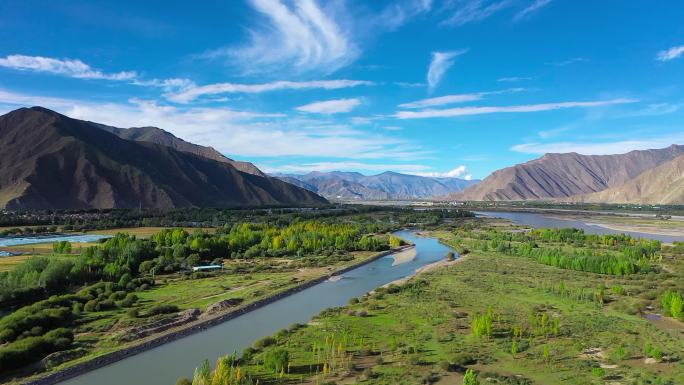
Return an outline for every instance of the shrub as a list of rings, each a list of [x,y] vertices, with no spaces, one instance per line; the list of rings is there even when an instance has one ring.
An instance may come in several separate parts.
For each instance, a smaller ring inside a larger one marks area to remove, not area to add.
[[[152,316],[156,315],[163,314],[175,313],[179,311],[178,307],[175,305],[159,305],[153,307],[148,310],[147,315],[148,316]]]
[[[268,336],[260,339],[254,342],[254,347],[258,349],[262,349],[266,347],[270,346],[276,343],[276,340],[272,337]]]
[[[289,360],[289,352],[284,349],[276,349],[268,351],[264,355],[264,368],[276,374],[280,373],[282,371],[288,366]]]

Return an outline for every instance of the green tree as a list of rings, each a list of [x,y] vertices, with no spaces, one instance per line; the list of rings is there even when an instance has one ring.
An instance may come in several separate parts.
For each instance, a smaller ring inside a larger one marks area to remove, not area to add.
[[[467,370],[463,379],[463,385],[479,385],[480,383],[475,372],[471,369],[467,369]]]

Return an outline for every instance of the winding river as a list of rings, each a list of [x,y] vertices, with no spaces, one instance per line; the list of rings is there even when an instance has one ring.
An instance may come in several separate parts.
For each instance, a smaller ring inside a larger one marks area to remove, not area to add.
[[[306,323],[315,315],[326,308],[345,305],[350,298],[360,296],[376,288],[414,273],[416,269],[444,258],[451,249],[432,238],[422,237],[408,231],[399,231],[397,235],[416,244],[417,255],[412,261],[393,266],[393,256],[387,256],[352,270],[343,274],[342,279],[324,282],[208,329],[182,338],[60,383],[64,385],[173,385],[179,377],[191,377],[195,367],[206,357],[213,362],[216,358],[234,352],[240,352],[259,338],[269,335],[293,323]]]

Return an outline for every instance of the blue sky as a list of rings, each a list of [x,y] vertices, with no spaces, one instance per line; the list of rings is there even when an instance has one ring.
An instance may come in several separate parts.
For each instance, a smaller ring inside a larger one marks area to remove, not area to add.
[[[294,0],[222,0],[197,2],[175,1],[61,1],[5,0],[0,3],[0,114],[22,106],[41,105],[75,117],[123,127],[155,125],[195,143],[213,146],[232,158],[250,160],[269,172],[351,170],[373,173],[389,170],[418,174],[483,178],[496,169],[538,157],[546,152],[615,153],[684,143],[684,3],[679,1],[561,0],[396,0],[392,1]]]

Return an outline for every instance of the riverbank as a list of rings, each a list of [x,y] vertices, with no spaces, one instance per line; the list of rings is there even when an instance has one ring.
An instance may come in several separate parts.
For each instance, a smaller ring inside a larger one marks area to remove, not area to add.
[[[361,260],[333,271],[329,271],[318,277],[304,281],[293,287],[276,292],[269,296],[238,308],[231,309],[208,316],[201,317],[197,320],[186,324],[139,340],[120,349],[97,356],[50,373],[43,373],[36,376],[12,382],[12,384],[41,385],[50,385],[55,384],[124,359],[140,353],[207,329],[235,318],[263,307],[291,295],[299,292],[347,272],[394,253],[403,251],[412,246],[405,246],[374,254]]]

